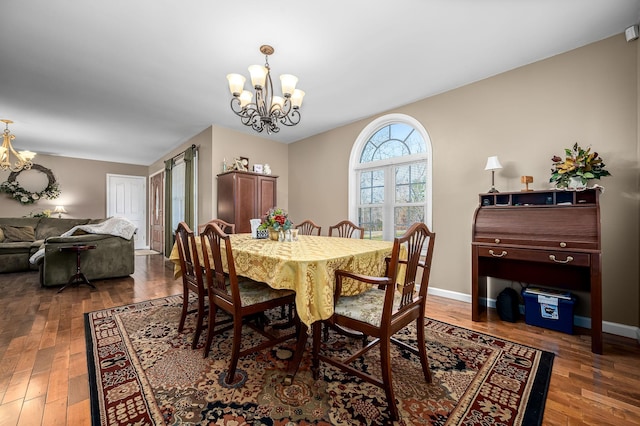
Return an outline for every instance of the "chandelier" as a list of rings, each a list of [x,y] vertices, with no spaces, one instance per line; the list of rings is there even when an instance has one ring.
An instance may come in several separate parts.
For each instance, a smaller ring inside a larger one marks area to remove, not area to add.
[[[9,170],[13,172],[17,172],[24,169],[29,170],[33,165],[32,161],[36,154],[36,153],[29,151],[24,151],[16,152],[10,142],[15,139],[15,135],[11,134],[8,127],[13,121],[6,119],[2,119],[0,121],[4,122],[6,126],[3,135],[3,142],[0,148],[0,168],[3,172]],[[14,164],[12,164],[10,158],[12,154],[16,158]]]
[[[272,80],[268,60],[268,56],[274,53],[274,47],[267,45],[262,45],[259,51],[265,55],[265,65],[251,65],[248,69],[250,73],[251,81],[255,91],[255,102],[252,101],[254,94],[244,89],[245,77],[239,74],[227,74],[230,90],[233,97],[231,101],[231,110],[241,118],[241,123],[252,128],[259,133],[266,129],[267,133],[276,133],[280,131],[279,123],[288,126],[296,126],[300,121],[301,116],[299,110],[305,93],[301,90],[295,88],[299,78],[289,74],[280,75],[283,96],[274,96]]]

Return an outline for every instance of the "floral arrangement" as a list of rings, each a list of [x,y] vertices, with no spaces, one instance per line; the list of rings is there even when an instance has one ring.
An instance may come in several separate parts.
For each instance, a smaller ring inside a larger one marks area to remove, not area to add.
[[[47,186],[44,190],[36,192],[31,192],[21,187],[18,182],[14,180],[15,181],[6,181],[0,184],[0,192],[6,193],[24,205],[33,203],[42,198],[54,199],[60,196],[60,191],[59,186],[56,182],[50,183]]]
[[[283,209],[279,208],[271,208],[266,214],[265,218],[261,224],[258,229],[268,229],[270,228],[278,232],[281,229],[286,231],[291,228],[292,224],[288,217],[288,215]]]
[[[579,178],[582,184],[586,185],[588,179],[599,179],[605,176],[610,176],[610,173],[605,169],[605,165],[603,161],[599,156],[597,152],[591,152],[591,148],[585,150],[575,143],[572,149],[565,149],[566,158],[564,160],[557,156],[553,156],[552,161],[554,166],[551,170],[552,174],[549,182],[555,182],[557,187],[568,187],[570,179],[574,177]]]
[[[52,211],[50,209],[46,209],[42,211],[37,213],[32,212],[27,216],[24,217],[43,217],[47,218],[52,216],[51,215]]]

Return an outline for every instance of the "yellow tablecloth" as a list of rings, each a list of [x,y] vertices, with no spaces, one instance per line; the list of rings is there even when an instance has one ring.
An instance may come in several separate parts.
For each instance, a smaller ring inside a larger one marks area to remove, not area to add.
[[[233,234],[231,240],[237,274],[265,283],[276,289],[293,289],[296,293],[296,308],[301,321],[308,326],[318,320],[329,318],[333,312],[334,270],[343,269],[372,276],[383,276],[385,269],[384,258],[391,254],[393,243],[388,241],[300,235],[298,241],[286,242],[258,239],[252,239],[250,234]],[[353,281],[344,283],[343,295],[355,295],[371,287],[367,285]],[[174,276],[179,279],[181,273],[177,248],[175,244],[169,258],[175,263]],[[200,239],[196,239],[201,259]]]

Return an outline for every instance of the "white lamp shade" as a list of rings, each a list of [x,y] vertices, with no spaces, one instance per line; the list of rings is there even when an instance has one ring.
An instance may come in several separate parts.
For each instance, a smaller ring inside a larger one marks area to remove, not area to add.
[[[485,165],[485,170],[495,170],[503,168],[499,161],[497,156],[489,156],[487,160],[486,167]]]
[[[292,95],[296,85],[299,79],[293,75],[288,74],[284,74],[280,76],[283,96]]]
[[[243,90],[240,95],[239,98],[241,106],[241,107],[245,107],[247,105],[252,102],[253,93],[250,92],[246,90]]]
[[[272,98],[272,102],[271,111],[273,111],[276,109],[280,109],[281,111],[284,104],[284,98],[283,98],[279,96],[273,96]]]
[[[55,207],[54,212],[57,213],[66,213],[65,207],[59,205]]]
[[[251,77],[252,85],[256,88],[260,88],[264,87],[267,74],[268,71],[266,67],[259,65],[252,65],[248,67]]]
[[[26,161],[30,161],[37,155],[35,154],[37,153],[25,150],[19,152],[20,156]]]
[[[245,77],[239,74],[228,74],[227,77],[228,82],[230,91],[233,96],[238,96],[242,93],[246,79]]]
[[[295,89],[292,95],[291,100],[291,101],[293,108],[299,108],[305,95],[305,92],[301,90],[297,89]]]

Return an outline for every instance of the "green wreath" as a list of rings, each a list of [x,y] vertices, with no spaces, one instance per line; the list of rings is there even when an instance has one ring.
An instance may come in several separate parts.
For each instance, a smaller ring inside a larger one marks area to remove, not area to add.
[[[11,173],[6,181],[0,184],[0,191],[8,194],[23,205],[32,204],[42,198],[53,199],[58,198],[61,192],[60,191],[59,186],[51,170],[37,164],[33,164],[30,170],[37,170],[45,174],[48,179],[48,185],[41,191],[35,192],[31,192],[21,187],[17,181],[17,176],[26,169]]]

